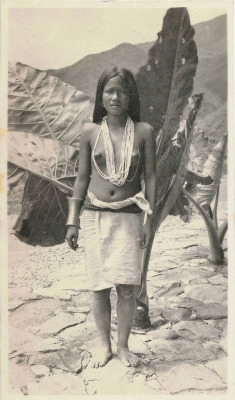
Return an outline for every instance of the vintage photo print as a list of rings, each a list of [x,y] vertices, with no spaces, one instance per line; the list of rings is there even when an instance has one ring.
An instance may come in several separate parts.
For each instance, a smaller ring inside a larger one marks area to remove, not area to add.
[[[1,1],[1,115],[0,138],[1,144],[0,185],[1,207],[1,387],[2,399],[38,398],[43,399],[69,399],[85,396],[134,396],[143,399],[153,396],[234,398],[234,261],[234,93],[233,66],[234,8],[232,1],[149,1],[9,0]]]

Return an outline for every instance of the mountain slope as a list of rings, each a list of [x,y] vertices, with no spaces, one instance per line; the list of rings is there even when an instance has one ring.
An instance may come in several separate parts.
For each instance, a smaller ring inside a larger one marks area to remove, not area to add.
[[[209,137],[211,142],[217,142],[227,130],[227,26],[226,15],[222,15],[214,19],[194,25],[195,31],[195,41],[197,46],[199,62],[194,82],[194,88],[193,93],[204,93],[204,102],[196,121]],[[94,98],[97,81],[101,73],[112,65],[121,66],[131,70],[135,74],[142,65],[146,64],[148,51],[152,46],[154,41],[135,45],[124,43],[110,50],[87,56],[73,65],[57,70],[47,70],[50,74],[58,77],[63,81],[70,84],[83,91]]]
[[[46,72],[58,77],[63,81],[72,85],[94,98],[97,82],[99,77],[104,70],[112,66],[124,67],[135,73],[137,72],[140,66],[146,63],[146,52],[134,45],[126,43],[122,43],[113,49],[96,54],[92,54],[85,57],[76,63],[70,66],[56,70],[49,70]]]

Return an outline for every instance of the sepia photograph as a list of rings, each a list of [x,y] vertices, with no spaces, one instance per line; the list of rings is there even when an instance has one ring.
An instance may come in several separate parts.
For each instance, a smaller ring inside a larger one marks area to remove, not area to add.
[[[218,396],[222,399],[235,395],[234,366],[234,262],[234,189],[233,16],[233,1],[137,1],[21,0],[6,0],[1,2],[1,149],[0,182],[1,210],[1,391],[3,400],[27,398],[40,400],[60,397],[67,400],[81,396],[137,396],[142,399],[148,396]]]

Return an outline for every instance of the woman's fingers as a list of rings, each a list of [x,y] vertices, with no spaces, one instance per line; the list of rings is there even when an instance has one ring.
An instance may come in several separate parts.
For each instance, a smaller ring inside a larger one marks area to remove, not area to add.
[[[74,236],[72,241],[73,245],[72,249],[73,247],[73,250],[76,250],[78,247],[77,242],[77,238],[78,240],[77,236]]]
[[[77,243],[78,237],[79,236],[77,236],[73,234],[74,235],[68,235],[66,236],[66,240],[68,244],[71,249],[76,250],[78,247]]]

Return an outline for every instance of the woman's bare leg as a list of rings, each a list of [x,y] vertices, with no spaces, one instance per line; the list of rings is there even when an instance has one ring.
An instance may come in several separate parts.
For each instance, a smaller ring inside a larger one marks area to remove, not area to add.
[[[139,360],[137,356],[129,351],[128,345],[128,341],[132,326],[134,318],[135,308],[136,303],[135,302],[134,286],[130,285],[118,285],[116,289],[117,289],[118,300],[117,301],[117,317],[118,333],[117,354],[120,359],[124,365],[129,366],[136,366]]]
[[[109,361],[112,356],[111,342],[110,338],[111,316],[110,289],[104,289],[106,290],[94,291],[93,294],[93,312],[94,318],[98,332],[100,341],[100,345],[99,348],[95,354],[93,354],[93,358],[91,362],[91,366],[95,368],[102,367]]]

